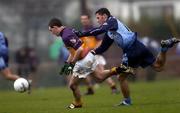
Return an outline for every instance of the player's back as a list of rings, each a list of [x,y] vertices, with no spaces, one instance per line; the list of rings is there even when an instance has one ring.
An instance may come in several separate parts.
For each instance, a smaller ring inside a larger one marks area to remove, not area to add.
[[[85,56],[88,52],[96,47],[98,43],[98,41],[102,39],[102,36],[95,36],[97,37],[93,36],[86,36],[84,37],[80,37],[80,38],[84,44],[83,48],[84,46],[84,49],[82,55],[83,56]],[[94,28],[94,26],[90,25],[88,26],[83,26],[85,27],[81,30],[84,32],[88,31]]]
[[[88,36],[84,37],[80,37],[80,39],[83,41],[84,45],[85,48],[94,49],[96,47],[98,40],[95,38],[97,37],[91,36],[86,37]]]

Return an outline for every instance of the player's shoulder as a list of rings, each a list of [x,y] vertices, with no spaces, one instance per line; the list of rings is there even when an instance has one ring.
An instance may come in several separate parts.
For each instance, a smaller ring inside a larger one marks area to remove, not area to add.
[[[63,33],[68,32],[73,32],[73,28],[67,27],[65,27],[63,31]]]
[[[0,34],[2,34],[4,33],[0,31]]]
[[[73,28],[67,27],[65,28],[64,29],[62,33],[62,37],[68,37],[76,34],[73,32],[75,30]]]
[[[117,21],[117,18],[113,16],[110,16],[108,19],[108,21]]]
[[[110,16],[107,20],[105,24],[117,24],[118,23],[118,19],[116,17],[112,16]]]
[[[4,35],[1,31],[0,33],[0,41],[4,43],[6,40]]]

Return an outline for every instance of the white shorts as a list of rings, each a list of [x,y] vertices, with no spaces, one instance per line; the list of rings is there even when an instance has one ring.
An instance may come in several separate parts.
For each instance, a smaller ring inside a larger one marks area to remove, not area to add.
[[[105,65],[106,65],[106,61],[104,57],[101,55],[95,55],[95,58],[98,64]]]
[[[73,69],[73,76],[80,78],[85,78],[94,71],[97,65],[100,64],[105,65],[106,63],[105,58],[104,60],[103,56],[99,55],[95,55],[95,58],[91,61],[93,62],[87,62],[87,59],[89,58],[86,57],[81,60],[77,61]]]

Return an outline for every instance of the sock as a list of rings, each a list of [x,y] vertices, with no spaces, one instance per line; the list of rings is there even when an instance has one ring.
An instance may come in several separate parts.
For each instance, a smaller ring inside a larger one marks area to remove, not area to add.
[[[111,76],[112,75],[116,75],[117,74],[116,69],[116,67],[114,67],[110,69]]]
[[[77,100],[76,98],[75,101],[72,103],[76,106],[78,106],[82,105],[82,103],[81,99]]]
[[[116,89],[115,90],[117,89],[115,85],[112,85],[111,88],[112,90]]]

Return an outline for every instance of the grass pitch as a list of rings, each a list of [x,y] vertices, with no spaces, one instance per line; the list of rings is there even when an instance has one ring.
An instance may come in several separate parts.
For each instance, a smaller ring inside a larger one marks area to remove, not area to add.
[[[31,95],[24,93],[18,93],[14,91],[0,91],[0,113],[179,113],[180,109],[180,80],[171,80],[169,81],[158,81],[150,83],[141,82],[135,83],[131,83],[130,86],[133,103],[133,105],[129,107],[122,106],[120,107],[114,107],[114,105],[118,103],[122,98],[122,94],[112,95],[110,91],[109,87],[104,85],[98,89],[96,91],[95,95],[91,96],[83,96],[84,107],[80,109],[76,109],[70,110],[65,107],[72,102],[72,96],[71,92],[67,87],[51,88],[47,88],[35,90],[34,89]],[[84,93],[85,87],[80,88]]]

